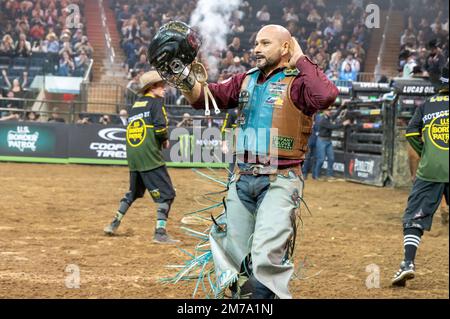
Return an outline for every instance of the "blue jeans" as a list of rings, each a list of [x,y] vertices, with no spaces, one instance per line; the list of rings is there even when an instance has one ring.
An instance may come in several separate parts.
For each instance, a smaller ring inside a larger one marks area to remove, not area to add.
[[[304,162],[302,166],[302,172],[305,180],[307,178],[308,174],[311,170],[312,174],[313,172],[316,160],[316,150],[317,136],[313,135],[311,135],[308,141],[308,151],[305,158]]]
[[[316,163],[313,172],[313,178],[319,178],[320,174],[320,170],[326,158],[328,162],[327,171],[327,176],[333,176],[334,153],[332,144],[331,140],[323,139],[318,137],[316,145]]]

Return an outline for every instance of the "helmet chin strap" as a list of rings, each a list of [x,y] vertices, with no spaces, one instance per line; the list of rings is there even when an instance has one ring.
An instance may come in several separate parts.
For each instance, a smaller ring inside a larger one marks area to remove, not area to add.
[[[202,86],[204,91],[205,107],[205,116],[210,116],[209,99],[212,103],[215,111],[215,114],[220,114],[220,110],[214,97],[209,89],[207,82],[208,77],[207,72],[204,66],[204,65],[199,62],[195,61],[191,66],[191,69],[194,75],[197,80]]]

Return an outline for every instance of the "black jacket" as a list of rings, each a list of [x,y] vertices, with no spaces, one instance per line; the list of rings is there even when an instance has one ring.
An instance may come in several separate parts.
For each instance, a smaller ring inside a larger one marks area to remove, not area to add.
[[[334,122],[341,112],[343,108],[339,108],[336,112],[336,113],[329,117],[327,115],[323,114],[318,124],[319,130],[319,134],[317,135],[321,138],[326,138],[330,139],[332,134],[332,130],[337,129],[344,127],[342,123],[336,123]]]

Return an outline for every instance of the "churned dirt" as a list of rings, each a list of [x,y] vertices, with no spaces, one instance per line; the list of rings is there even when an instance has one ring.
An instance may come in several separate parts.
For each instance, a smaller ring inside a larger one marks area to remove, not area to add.
[[[122,197],[128,187],[128,172],[126,167],[110,167],[77,165],[23,164],[0,163],[0,298],[190,298],[195,284],[163,284],[158,280],[175,274],[175,270],[165,267],[170,264],[182,264],[186,256],[178,247],[157,245],[151,241],[155,224],[155,206],[148,195],[134,204],[123,221],[117,236],[108,237],[103,234],[103,229],[112,219]],[[449,298],[449,251],[448,226],[441,226],[439,212],[435,218],[432,231],[424,236],[416,261],[417,275],[405,288],[390,288],[390,280],[403,256],[401,218],[409,191],[374,187],[341,181],[329,182],[307,180],[304,197],[313,214],[303,213],[303,226],[299,232],[296,250],[297,279],[293,279],[291,287],[294,298]],[[189,169],[169,169],[178,193],[172,210],[168,228],[171,234],[182,241],[179,247],[190,251],[198,240],[186,234],[180,227],[183,214],[204,207],[208,202],[197,195],[221,189],[220,185],[211,182]],[[201,170],[211,175],[217,174],[225,179],[225,171]],[[78,282],[71,280],[79,269],[80,287],[76,288]]]

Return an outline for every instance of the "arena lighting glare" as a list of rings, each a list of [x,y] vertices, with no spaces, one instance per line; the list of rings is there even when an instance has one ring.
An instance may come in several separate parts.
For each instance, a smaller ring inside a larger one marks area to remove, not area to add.
[[[148,49],[148,58],[149,62],[158,72],[163,79],[169,84],[183,90],[191,90],[195,82],[195,77],[191,70],[190,65],[194,62],[201,44],[201,40],[197,32],[183,22],[177,21],[171,21],[161,27],[151,42]]]

